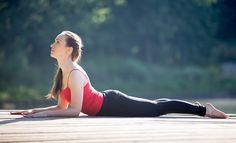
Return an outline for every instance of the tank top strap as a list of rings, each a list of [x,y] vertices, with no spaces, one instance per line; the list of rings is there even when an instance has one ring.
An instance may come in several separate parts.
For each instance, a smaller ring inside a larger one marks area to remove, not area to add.
[[[68,86],[69,78],[71,73],[73,73],[71,72],[75,70],[79,71],[89,80],[86,74],[80,70],[78,69],[72,69],[69,74],[67,80],[67,88]]]

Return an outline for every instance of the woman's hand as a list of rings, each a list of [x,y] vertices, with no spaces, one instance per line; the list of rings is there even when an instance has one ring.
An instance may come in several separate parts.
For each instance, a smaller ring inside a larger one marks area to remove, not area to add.
[[[36,111],[34,110],[27,110],[23,112],[22,111],[22,115],[28,115],[36,113]]]
[[[37,113],[36,112],[35,110],[24,110],[24,111],[10,112],[11,115],[25,115]]]

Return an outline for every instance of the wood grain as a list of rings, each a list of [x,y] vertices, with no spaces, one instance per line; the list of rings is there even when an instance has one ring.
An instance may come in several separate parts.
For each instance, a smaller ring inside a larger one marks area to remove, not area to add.
[[[236,143],[236,118],[234,114],[231,114],[231,119],[212,119],[201,117],[188,115],[172,114],[166,115],[161,117],[139,118],[96,117],[89,117],[84,114],[77,118],[24,118],[19,115],[9,115],[9,112],[14,110],[0,110],[0,142],[64,142],[68,143],[75,142],[84,142],[88,143],[93,142],[99,143],[100,142],[118,142],[154,142],[167,143],[172,142],[176,143],[180,142],[183,143],[187,142],[200,143]]]

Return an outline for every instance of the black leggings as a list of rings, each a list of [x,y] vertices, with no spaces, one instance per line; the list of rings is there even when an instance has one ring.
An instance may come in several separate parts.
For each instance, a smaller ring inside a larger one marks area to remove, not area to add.
[[[170,113],[176,113],[193,114],[201,116],[204,116],[206,112],[206,108],[203,106],[196,105],[185,101],[180,100],[168,99],[165,98],[163,99],[150,100],[131,96],[129,96],[117,90],[105,90],[107,91],[103,91],[104,97],[103,105],[102,106],[100,111],[98,112],[96,116],[109,116],[130,117],[152,117],[159,116]]]

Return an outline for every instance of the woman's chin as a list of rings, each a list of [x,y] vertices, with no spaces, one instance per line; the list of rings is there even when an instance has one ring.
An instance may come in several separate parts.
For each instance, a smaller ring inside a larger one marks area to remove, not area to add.
[[[56,58],[51,52],[50,57],[57,59]]]

